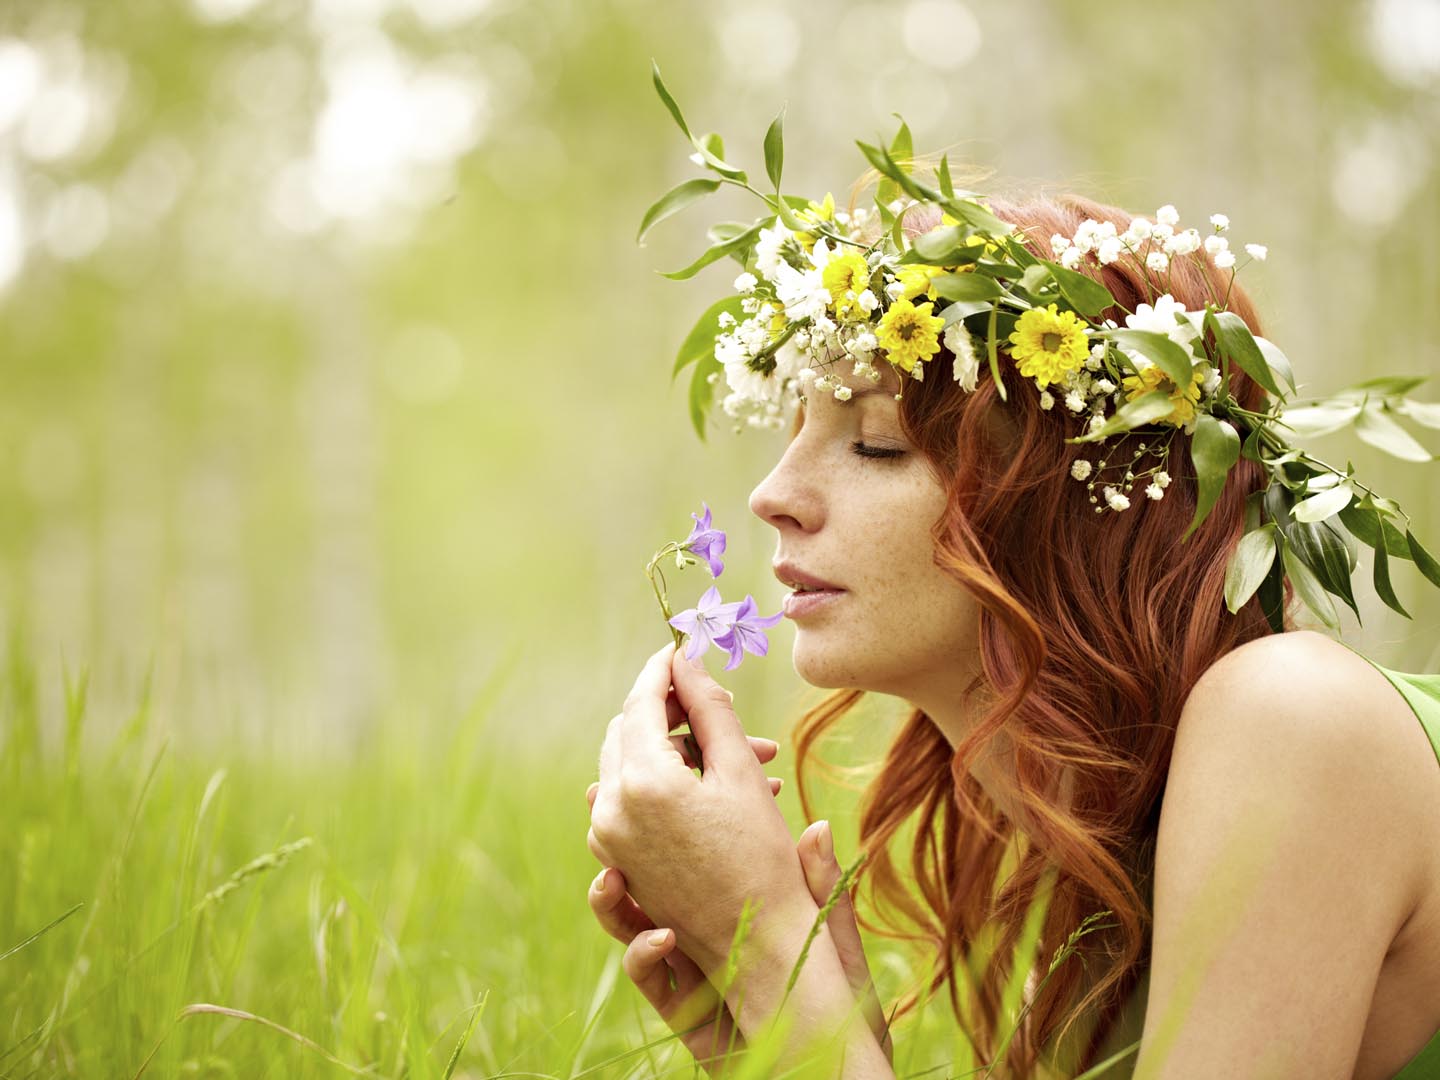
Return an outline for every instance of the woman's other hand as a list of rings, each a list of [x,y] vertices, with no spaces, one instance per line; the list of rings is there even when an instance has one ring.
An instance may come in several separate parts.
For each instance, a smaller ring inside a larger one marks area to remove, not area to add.
[[[739,1054],[746,1047],[725,1004],[694,961],[677,948],[673,930],[657,927],[627,893],[622,873],[606,867],[589,887],[589,906],[605,931],[627,946],[622,964],[627,975],[708,1074],[722,1076],[727,1049]],[[863,950],[850,896],[844,892],[826,919],[851,988],[863,1005],[867,1022],[890,1060],[893,1046]],[[797,842],[797,851],[815,903],[822,908],[843,871],[834,857],[828,822],[820,821],[808,827]],[[763,763],[772,759],[779,748],[768,740],[751,740],[769,745],[756,747],[757,758]],[[592,804],[599,784],[591,784],[586,801]],[[779,781],[772,777],[772,787],[778,792]]]

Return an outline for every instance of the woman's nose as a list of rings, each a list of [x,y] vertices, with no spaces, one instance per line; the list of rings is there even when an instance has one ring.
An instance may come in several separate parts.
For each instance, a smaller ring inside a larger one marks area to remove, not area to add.
[[[749,507],[756,516],[779,531],[794,527],[804,531],[814,531],[823,521],[823,502],[819,493],[796,466],[792,444],[778,464],[752,491],[749,497]]]

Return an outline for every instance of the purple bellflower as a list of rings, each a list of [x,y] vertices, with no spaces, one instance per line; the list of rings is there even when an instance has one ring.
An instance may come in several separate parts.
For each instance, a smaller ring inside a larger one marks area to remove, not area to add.
[[[718,589],[712,584],[701,597],[696,608],[680,612],[668,620],[671,626],[690,636],[690,642],[686,652],[686,658],[692,660],[703,654],[717,637],[731,633],[735,618],[743,606],[743,602],[722,603]]]
[[[724,532],[712,527],[710,511],[707,504],[702,502],[703,517],[690,514],[695,523],[690,534],[681,547],[707,560],[713,578],[718,578],[724,569],[719,556],[726,550],[726,536]]]
[[[758,656],[766,656],[769,643],[764,629],[775,626],[782,617],[782,612],[768,617],[759,616],[756,603],[750,594],[739,605],[729,630],[713,638],[714,645],[730,650],[730,659],[723,670],[729,671],[738,667],[747,651]]]

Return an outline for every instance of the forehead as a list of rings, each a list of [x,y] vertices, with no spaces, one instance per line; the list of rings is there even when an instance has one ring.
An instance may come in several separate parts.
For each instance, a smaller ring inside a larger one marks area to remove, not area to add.
[[[848,370],[831,368],[829,374],[840,378],[842,385],[851,390],[851,397],[843,402],[834,397],[834,390],[816,390],[812,385],[803,395],[803,403],[813,410],[818,404],[821,409],[830,409],[892,415],[898,412],[898,405],[894,396],[900,389],[899,380],[893,371],[883,370],[887,365],[882,365],[882,377],[877,383],[867,378],[850,374]]]

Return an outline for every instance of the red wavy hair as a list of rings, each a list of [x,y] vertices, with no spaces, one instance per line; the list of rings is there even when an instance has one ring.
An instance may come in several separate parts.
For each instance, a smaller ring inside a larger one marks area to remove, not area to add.
[[[1097,444],[1066,444],[1086,420],[1058,405],[1047,411],[1007,355],[1001,369],[1009,400],[1002,402],[987,376],[968,394],[951,377],[952,356],[943,347],[920,384],[907,379],[899,413],[903,431],[929,462],[948,494],[946,511],[933,528],[936,563],[978,601],[982,677],[965,696],[978,699],[972,731],[954,748],[923,710],[912,711],[862,795],[859,840],[868,857],[852,892],[869,882],[867,905],[882,922],[860,914],[861,925],[881,936],[918,942],[937,957],[924,996],[946,984],[956,1016],[982,1060],[993,1061],[1002,1040],[1000,1006],[1027,910],[1047,876],[1054,880],[1038,943],[1039,973],[1090,913],[1110,915],[1083,936],[1034,997],[1005,1054],[1012,1075],[1032,1077],[1043,1063],[1086,1069],[1148,964],[1155,837],[1177,720],[1188,693],[1208,666],[1247,640],[1273,633],[1256,596],[1232,616],[1222,601],[1226,561],[1243,533],[1245,497],[1266,485],[1261,466],[1242,457],[1205,523],[1182,544],[1197,498],[1188,436],[1177,428],[1168,444],[1148,447],[1173,479],[1160,502],[1139,497],[1128,511],[1096,513],[1086,485],[1071,476],[1077,456],[1127,462],[1144,437],[1131,433]],[[1147,287],[1146,273],[1130,258],[1091,270],[1118,302],[1100,316],[1117,320],[1166,289],[1190,311],[1222,296],[1257,336],[1262,332],[1252,302],[1201,254],[1172,261],[1168,286]],[[1072,235],[1086,217],[1127,229],[1131,215],[1076,195],[987,200],[996,216],[1016,226],[1030,252],[1049,259],[1051,234]],[[807,820],[814,820],[806,765],[837,774],[815,751],[817,742],[863,698],[864,690],[836,691],[802,717],[793,732],[799,797]],[[1007,799],[1026,828],[1007,819],[971,774],[970,765],[1000,746],[1013,763],[1015,787]],[[1239,370],[1231,369],[1231,392],[1246,408],[1263,409],[1266,392]],[[912,818],[915,828],[907,880],[890,849]],[[985,415],[993,406],[1003,410],[1016,429],[1010,445],[999,445]],[[903,226],[913,235],[937,224],[934,208],[919,208]],[[901,1016],[917,1006],[921,991],[910,991],[891,1007]]]

